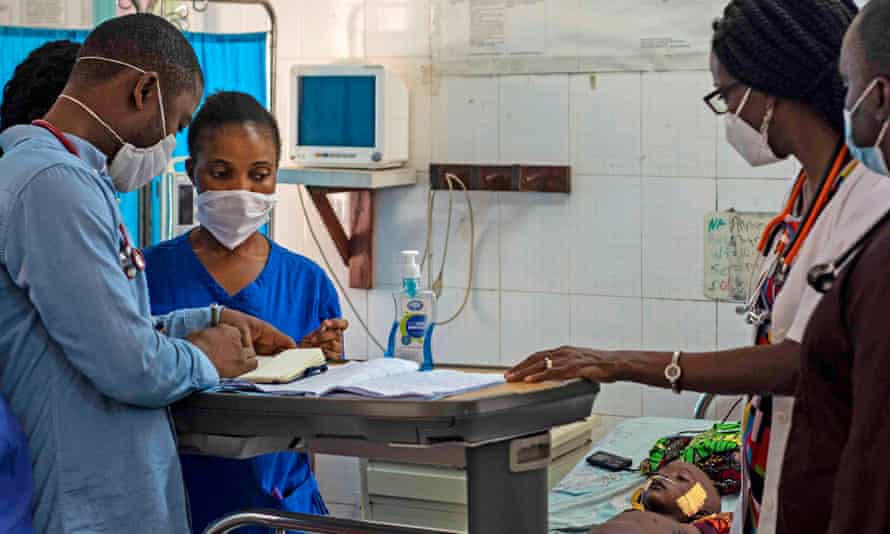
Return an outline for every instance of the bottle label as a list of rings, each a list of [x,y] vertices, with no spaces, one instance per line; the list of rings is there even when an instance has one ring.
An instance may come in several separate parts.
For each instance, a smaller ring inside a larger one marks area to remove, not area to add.
[[[426,314],[406,314],[401,321],[401,342],[405,347],[414,343],[422,343],[425,335],[426,327]]]

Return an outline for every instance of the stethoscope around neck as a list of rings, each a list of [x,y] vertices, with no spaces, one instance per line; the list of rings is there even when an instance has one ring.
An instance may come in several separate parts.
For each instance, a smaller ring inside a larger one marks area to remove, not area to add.
[[[863,234],[857,241],[834,260],[827,263],[818,264],[812,267],[808,272],[807,278],[809,286],[821,294],[825,294],[830,292],[838,278],[840,272],[851,260],[855,254],[861,250],[880,228],[884,223],[890,220],[890,211],[888,211]]]

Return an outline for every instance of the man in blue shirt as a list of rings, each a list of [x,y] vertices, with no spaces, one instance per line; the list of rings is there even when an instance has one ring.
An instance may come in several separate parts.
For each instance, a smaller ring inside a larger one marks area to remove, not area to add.
[[[117,206],[115,191],[131,190],[146,184],[169,159],[172,134],[187,125],[204,88],[195,53],[178,30],[159,17],[135,14],[103,23],[88,36],[63,95],[38,126],[15,126],[0,135],[0,269],[0,389],[27,434],[35,479],[34,523],[36,532],[173,533],[188,530],[188,516],[172,425],[165,407],[194,391],[215,385],[221,377],[237,376],[257,366],[253,352],[269,354],[294,346],[294,341],[263,322],[227,309],[219,315],[220,327],[210,328],[211,309],[188,310],[152,320],[140,252],[132,248]]]

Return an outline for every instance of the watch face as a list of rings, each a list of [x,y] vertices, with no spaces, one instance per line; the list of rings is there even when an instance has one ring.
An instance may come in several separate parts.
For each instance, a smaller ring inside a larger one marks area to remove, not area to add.
[[[665,370],[665,375],[668,380],[673,381],[679,379],[682,373],[682,372],[679,366],[675,364],[670,364]]]

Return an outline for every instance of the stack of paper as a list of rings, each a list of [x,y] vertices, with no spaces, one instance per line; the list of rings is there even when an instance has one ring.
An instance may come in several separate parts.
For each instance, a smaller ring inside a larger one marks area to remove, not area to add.
[[[239,383],[229,383],[225,390],[246,390],[281,395],[318,396],[337,394],[350,394],[374,398],[421,399],[433,400],[468,392],[503,383],[504,379],[500,373],[469,373],[447,370],[420,372],[418,363],[400,359],[385,358],[362,362],[354,362],[330,368],[326,373],[285,384],[266,385],[256,384],[246,387]]]

